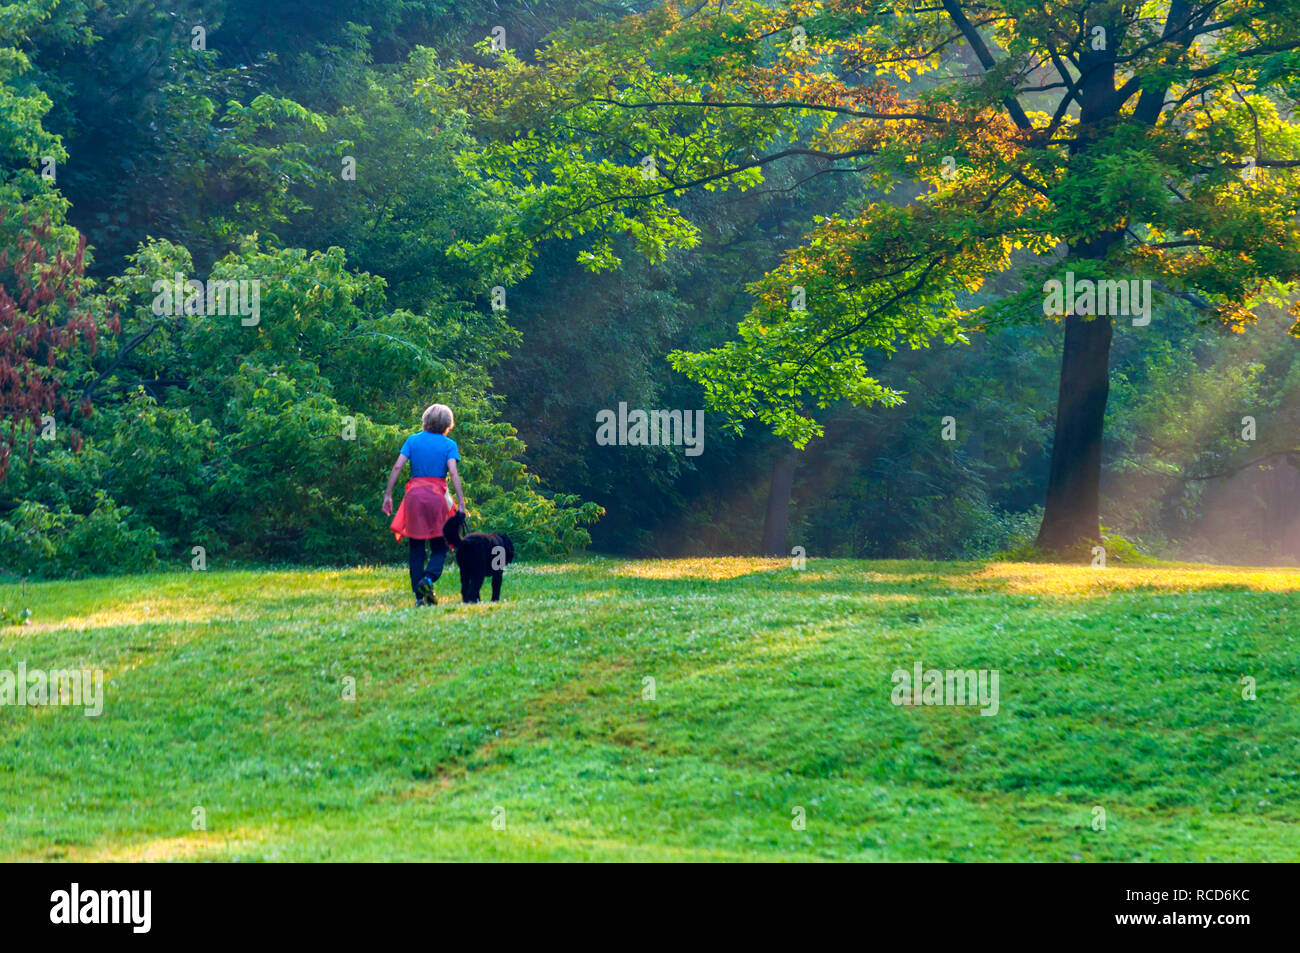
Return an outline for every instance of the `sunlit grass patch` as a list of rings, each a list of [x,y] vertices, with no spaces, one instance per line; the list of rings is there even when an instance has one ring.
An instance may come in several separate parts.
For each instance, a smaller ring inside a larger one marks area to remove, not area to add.
[[[1190,566],[1147,568],[1114,567],[1096,568],[1085,566],[1027,563],[992,563],[963,580],[959,576],[953,580],[955,584],[992,581],[1004,584],[1007,592],[1047,595],[1062,595],[1144,589],[1153,591],[1176,592],[1225,588],[1261,592],[1300,592],[1300,570],[1235,567],[1212,567]]]
[[[731,557],[709,557],[711,558],[653,559],[627,562],[613,569],[613,574],[619,577],[645,579],[696,579],[719,580],[733,579],[755,573],[767,573],[791,569],[791,560],[787,558]]]

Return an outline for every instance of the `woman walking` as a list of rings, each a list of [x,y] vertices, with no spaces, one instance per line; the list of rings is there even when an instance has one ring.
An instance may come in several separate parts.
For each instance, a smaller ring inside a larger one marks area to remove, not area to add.
[[[405,464],[410,463],[411,477],[406,484],[403,499],[391,523],[391,528],[399,541],[404,537],[408,539],[410,579],[417,605],[436,605],[434,586],[442,571],[448,548],[442,534],[444,524],[457,510],[447,499],[447,477],[450,473],[460,510],[466,510],[457,464],[459,454],[457,444],[446,435],[454,426],[454,414],[445,404],[432,404],[422,414],[422,430],[407,438],[390,473],[382,504],[384,515],[393,515],[393,489]]]

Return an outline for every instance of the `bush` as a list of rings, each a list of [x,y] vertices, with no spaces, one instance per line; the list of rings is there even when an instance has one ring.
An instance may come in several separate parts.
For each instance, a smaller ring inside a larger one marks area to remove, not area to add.
[[[988,508],[983,519],[975,528],[969,539],[964,545],[963,557],[974,559],[1018,558],[1011,554],[1028,552],[1034,544],[1044,511],[1042,506],[1035,506],[1021,512],[1008,512],[995,506]]]
[[[116,506],[103,491],[97,494],[95,508],[88,514],[76,514],[65,504],[53,508],[31,501],[23,502],[5,519],[0,521],[0,568],[9,573],[42,577],[74,578],[103,573],[148,571],[159,567],[158,551],[165,545],[162,536],[151,527],[135,524],[129,508]]]

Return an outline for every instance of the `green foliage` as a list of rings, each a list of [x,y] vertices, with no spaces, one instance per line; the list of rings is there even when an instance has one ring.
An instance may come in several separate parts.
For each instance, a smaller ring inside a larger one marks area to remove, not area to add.
[[[131,518],[129,508],[116,506],[102,490],[96,496],[94,509],[83,515],[75,513],[65,504],[54,509],[33,501],[23,502],[0,522],[0,570],[6,573],[24,575],[31,574],[75,578],[101,574],[142,572],[158,568],[162,564],[158,556],[164,541],[152,527]]]
[[[479,144],[463,163],[469,173],[507,199],[510,213],[497,234],[458,247],[473,260],[528,267],[545,240],[580,238],[578,260],[595,269],[620,266],[619,236],[651,263],[697,245],[700,235],[683,197],[716,189],[752,189],[783,163],[808,156],[883,193],[824,217],[761,280],[748,284],[752,305],[730,342],[671,351],[672,365],[699,385],[709,406],[737,428],[754,419],[799,449],[824,432],[823,413],[842,403],[897,408],[902,394],[885,381],[882,355],[959,340],[972,330],[1040,320],[1044,279],[1065,273],[1147,280],[1166,297],[1190,301],[1232,330],[1254,323],[1260,304],[1286,304],[1300,273],[1300,231],[1296,226],[1298,128],[1286,73],[1300,40],[1294,6],[1233,2],[1224,7],[1084,5],[1078,10],[1014,2],[986,4],[965,19],[955,4],[929,10],[831,1],[821,4],[704,3],[685,11],[672,4],[616,22],[567,27],[531,62],[511,53],[450,70],[444,94],[470,113]],[[1072,435],[1101,426],[1103,401],[1094,401],[1063,423],[1056,439],[1061,461],[1081,458]],[[1045,519],[1062,533],[1097,519],[1059,493]],[[977,70],[955,50],[964,43],[980,62]],[[1100,18],[1110,42],[1089,43]],[[999,290],[970,307],[973,292]],[[1040,84],[1045,63],[1059,74]]]
[[[1141,540],[1131,539],[1102,526],[1101,544],[1105,550],[1107,566],[1113,563],[1126,566],[1154,565],[1159,563],[1143,553]]]
[[[426,403],[439,400],[454,406],[472,509],[517,535],[521,557],[568,552],[590,541],[584,527],[603,511],[569,493],[550,493],[518,462],[525,449],[491,398],[491,371],[517,337],[501,313],[473,305],[508,274],[484,275],[445,255],[448,244],[486,233],[500,202],[477,192],[456,165],[466,142],[463,118],[451,114],[432,129],[416,81],[440,69],[435,52],[415,49],[404,30],[417,23],[427,37],[446,37],[451,8],[440,3],[345,4],[305,25],[282,4],[271,10],[231,1],[185,12],[140,0],[114,15],[92,4],[71,4],[61,28],[45,22],[37,4],[24,4],[6,24],[17,48],[0,55],[7,138],[0,143],[18,170],[3,185],[24,213],[62,212],[70,195],[74,219],[100,248],[104,292],[87,300],[122,314],[122,335],[91,354],[70,354],[67,376],[96,408],[79,432],[61,423],[55,441],[40,440],[3,487],[11,505],[36,503],[68,526],[120,511],[156,531],[165,558],[187,560],[189,547],[202,544],[217,558],[281,558],[340,561],[382,557],[396,551],[378,505],[385,473]],[[259,282],[260,316],[160,313],[157,282],[170,282],[190,279]],[[67,565],[49,546],[35,549],[23,568],[54,575]],[[63,141],[40,125],[46,115],[79,156],[93,147],[96,162],[65,165]],[[58,189],[34,172],[38,154],[59,162]],[[207,28],[207,50],[190,44],[189,23]],[[356,180],[341,175],[344,155],[360,157]],[[393,67],[374,66],[373,42],[385,46]],[[494,11],[513,27],[524,10]],[[23,531],[31,535],[34,516],[23,509]],[[121,95],[124,76],[134,76],[131,96]],[[393,43],[414,53],[405,65]]]
[[[278,231],[286,242],[312,248],[339,245],[360,268],[385,276],[390,300],[397,306],[424,313],[449,300],[485,301],[494,285],[510,283],[509,273],[486,273],[447,253],[455,242],[489,234],[505,210],[500,198],[476,186],[458,169],[457,157],[471,145],[463,113],[448,110],[431,118],[417,86],[422,78],[441,72],[435,52],[421,48],[405,64],[388,72],[366,71],[345,104],[326,117],[328,129],[317,145],[331,164],[328,176],[313,179],[298,191],[307,209]],[[463,365],[491,364],[492,355],[483,350],[501,337],[489,327],[466,326],[460,333]],[[344,154],[356,160],[355,179],[341,179]],[[462,318],[482,320],[482,312],[466,310]]]
[[[812,11],[781,4],[706,4],[688,14],[658,5],[626,20],[629,4],[342,0],[303,22],[291,1],[11,3],[0,26],[3,236],[12,245],[22,215],[76,223],[91,240],[89,307],[120,310],[124,333],[60,363],[74,407],[2,485],[0,508],[30,501],[87,518],[100,491],[161,535],[168,560],[201,543],[224,558],[378,559],[392,553],[375,500],[393,453],[431,399],[455,406],[472,511],[481,528],[509,528],[527,553],[563,552],[584,542],[597,512],[596,545],[625,552],[753,551],[779,438],[801,444],[789,536],[816,551],[875,556],[980,555],[1013,547],[1041,494],[1056,391],[1049,370],[1060,354],[1037,291],[1058,266],[1039,254],[1129,216],[1152,223],[1115,262],[1064,262],[1080,275],[1121,275],[1143,267],[1144,242],[1211,236],[1224,248],[1160,251],[1168,292],[1197,287],[1192,304],[1220,304],[1242,290],[1277,302],[1294,257],[1285,213],[1295,171],[1267,165],[1249,182],[1234,163],[1244,154],[1287,158],[1300,146],[1287,106],[1291,53],[1239,56],[1249,29],[1174,66],[1153,65],[1141,43],[1159,39],[1141,24],[1125,37],[1144,86],[1181,83],[1197,68],[1220,93],[1184,103],[1181,135],[1146,135],[1126,121],[1097,128],[1089,150],[1021,141],[1000,116],[1014,69],[974,76],[966,63],[923,55],[943,19],[831,1]],[[1166,293],[1151,328],[1117,331],[1106,449],[1106,522],[1161,556],[1201,554],[1214,474],[1286,461],[1300,379],[1282,311],[1265,311],[1259,336],[1227,337],[1174,312]],[[640,407],[709,407],[705,456],[593,445],[593,412],[623,400]],[[152,281],[183,276],[262,280],[262,320],[252,329],[231,318],[154,318]],[[1007,21],[989,27],[1012,62],[1028,63],[1057,35],[1053,12],[1012,3]],[[1286,16],[1242,9],[1243,22],[1290,43]],[[1023,95],[1033,123],[1048,123],[1059,92]],[[1260,444],[1244,445],[1231,427],[1248,411],[1262,422]],[[473,47],[496,24],[506,26],[508,55]],[[960,422],[955,445],[936,441],[936,420],[951,412]],[[38,175],[37,154],[58,158],[57,186]],[[188,22],[208,26],[208,50],[191,48]],[[1056,127],[1062,144],[1081,130],[1072,111]],[[508,288],[508,311],[486,306],[493,286]],[[912,109],[943,122],[871,118]],[[808,30],[805,55],[789,43],[795,23]],[[87,421],[74,408],[84,388],[95,408]],[[56,227],[59,248],[75,249],[75,232]],[[1264,552],[1240,532],[1233,553]],[[357,179],[342,178],[343,156],[357,158]],[[938,175],[945,155],[958,159],[955,178]],[[339,438],[343,418],[355,420],[357,441]],[[791,308],[793,286],[803,287],[808,311]],[[1004,344],[968,330],[981,324],[1007,338]],[[571,20],[547,45],[543,32]]]
[[[143,247],[108,293],[125,318],[123,332],[85,372],[100,409],[85,425],[86,444],[75,456],[61,440],[39,443],[33,462],[16,470],[9,491],[49,507],[67,522],[77,513],[95,516],[101,491],[154,530],[172,559],[187,561],[190,547],[202,544],[214,559],[266,558],[342,562],[383,558],[397,550],[379,506],[385,476],[405,436],[418,427],[419,412],[436,397],[456,408],[467,496],[486,519],[498,520],[519,536],[521,557],[568,552],[590,541],[582,525],[599,517],[601,509],[569,495],[543,495],[536,479],[517,460],[524,448],[483,395],[489,381],[481,365],[461,371],[453,358],[467,336],[481,333],[475,347],[495,360],[488,332],[492,321],[448,305],[431,318],[384,308],[383,281],[348,269],[342,251],[263,250],[252,242],[214,264],[211,278],[260,282],[260,307],[255,325],[236,314],[157,314],[154,282],[195,273],[187,250],[162,240]],[[49,546],[37,549],[24,568],[57,575],[68,564]],[[123,567],[121,560],[90,564],[101,572]]]

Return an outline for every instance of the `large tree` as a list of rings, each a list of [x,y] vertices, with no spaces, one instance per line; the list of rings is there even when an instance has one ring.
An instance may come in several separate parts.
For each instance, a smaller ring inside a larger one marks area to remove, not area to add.
[[[705,353],[676,353],[673,363],[703,386],[711,405],[737,421],[757,418],[799,447],[821,432],[814,414],[836,401],[891,402],[899,398],[868,366],[884,354],[1050,312],[1049,280],[1080,289],[1097,280],[1149,282],[1163,300],[1186,302],[1238,330],[1255,321],[1251,309],[1264,300],[1284,302],[1300,271],[1300,239],[1295,221],[1300,128],[1290,119],[1300,86],[1300,1],[1217,0],[1136,3],[1050,0],[736,3],[719,1],[662,5],[643,15],[569,29],[530,62],[500,50],[493,65],[461,68],[451,101],[469,109],[483,144],[474,167],[509,198],[515,213],[489,241],[460,250],[493,268],[529,255],[545,239],[591,232],[598,236],[583,260],[593,270],[618,266],[613,236],[626,235],[652,260],[695,241],[695,230],[674,203],[689,190],[754,186],[772,164],[808,156],[821,163],[817,173],[850,172],[880,191],[881,199],[820,220],[808,239],[750,288],[755,303],[733,341]],[[1101,453],[1118,285],[1104,315],[1096,298],[1066,301],[1059,398],[1040,547],[1059,552],[1099,536]],[[997,275],[1012,291],[983,306],[974,295]]]

